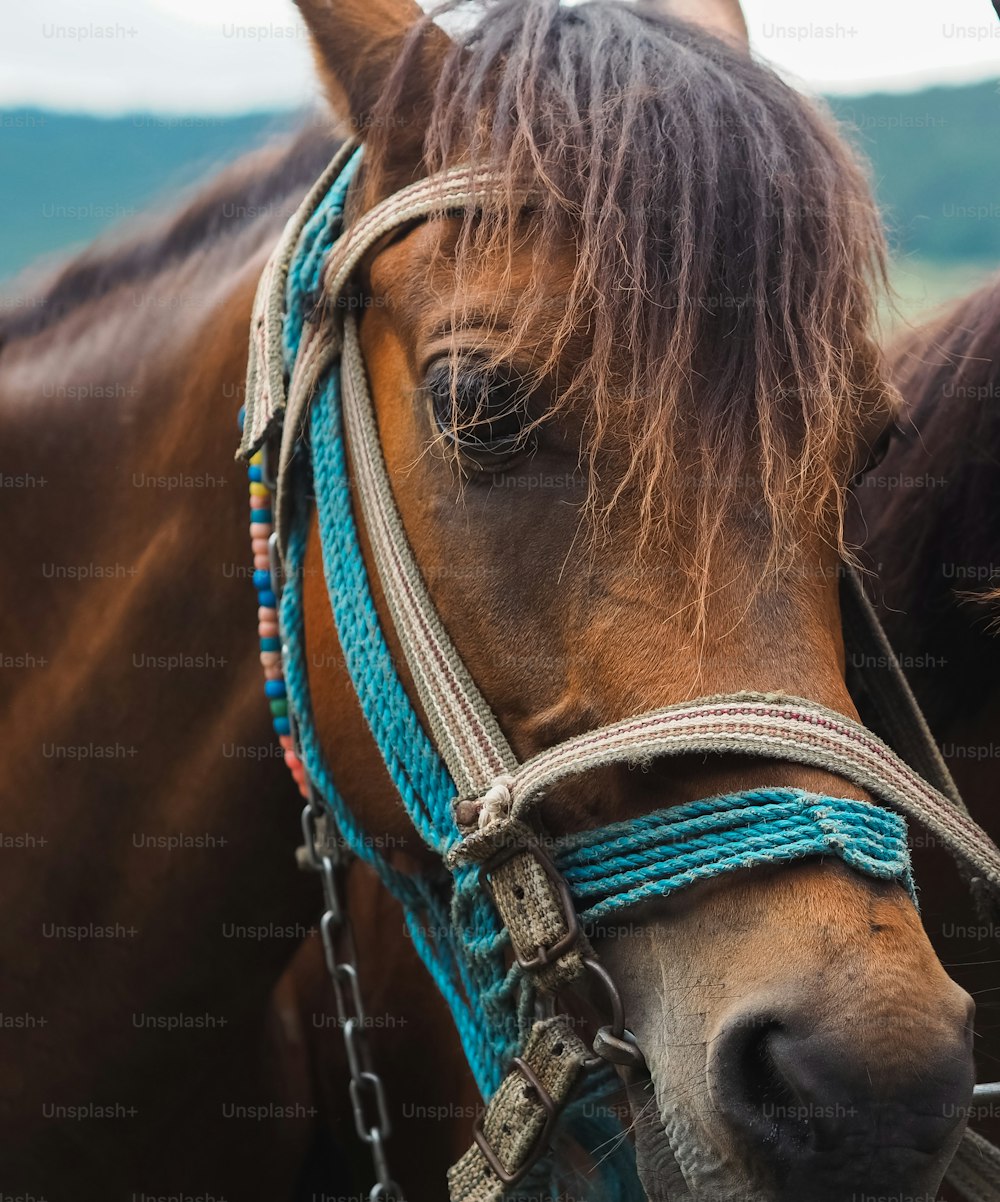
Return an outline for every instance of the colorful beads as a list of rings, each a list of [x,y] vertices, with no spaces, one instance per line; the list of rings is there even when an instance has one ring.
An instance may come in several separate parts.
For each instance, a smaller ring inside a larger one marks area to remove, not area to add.
[[[253,584],[258,596],[258,632],[261,662],[265,678],[264,689],[272,719],[272,723],[283,751],[283,759],[304,798],[309,796],[309,790],[306,770],[293,745],[286,687],[282,669],[282,648],[277,608],[277,599],[271,576],[270,538],[273,532],[273,499],[271,490],[265,481],[264,455],[259,451],[249,461],[249,500],[251,547],[253,558]]]

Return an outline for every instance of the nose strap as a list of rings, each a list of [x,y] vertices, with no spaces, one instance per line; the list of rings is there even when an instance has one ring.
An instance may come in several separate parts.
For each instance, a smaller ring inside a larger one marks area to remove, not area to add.
[[[653,758],[685,754],[713,754],[751,756],[807,765],[846,779],[928,828],[955,857],[967,878],[979,879],[994,897],[1000,897],[1000,851],[964,810],[924,780],[871,731],[836,712],[805,699],[765,694],[742,693],[701,699],[651,712],[574,737],[525,761],[508,776],[509,807],[480,826],[481,799],[466,799],[456,804],[456,814],[476,824],[463,827],[465,838],[450,853],[452,864],[488,858],[505,839],[508,823],[524,823],[530,810],[553,788],[564,785],[581,773],[609,765],[649,763]]]
[[[916,902],[904,820],[894,813],[865,802],[829,797],[792,789],[770,789],[728,795],[679,806],[560,840],[554,845],[554,860],[575,899],[582,923],[591,924],[615,912],[736,870],[773,866],[808,857],[837,857],[863,874],[901,884]]]

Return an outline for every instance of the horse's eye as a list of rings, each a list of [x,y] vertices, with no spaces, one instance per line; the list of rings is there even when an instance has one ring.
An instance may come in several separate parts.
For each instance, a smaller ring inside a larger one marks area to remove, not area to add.
[[[426,376],[425,385],[436,424],[447,441],[465,454],[482,460],[508,456],[527,447],[530,440],[529,391],[524,381],[511,370],[501,367],[453,365],[445,360],[431,366]]]

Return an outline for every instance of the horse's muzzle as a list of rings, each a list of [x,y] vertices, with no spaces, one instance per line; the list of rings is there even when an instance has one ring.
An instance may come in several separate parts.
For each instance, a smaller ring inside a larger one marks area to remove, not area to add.
[[[949,1003],[955,1014],[922,1039],[919,1031],[900,1032],[896,1039],[872,1038],[864,1023],[839,1031],[819,1030],[811,1023],[807,1001],[728,1017],[714,1041],[708,1067],[710,1092],[719,1117],[759,1163],[762,1153],[770,1163],[777,1202],[857,1202],[887,1194],[932,1199],[964,1129],[972,1096],[974,1072],[970,1041],[972,1002],[956,985]]]

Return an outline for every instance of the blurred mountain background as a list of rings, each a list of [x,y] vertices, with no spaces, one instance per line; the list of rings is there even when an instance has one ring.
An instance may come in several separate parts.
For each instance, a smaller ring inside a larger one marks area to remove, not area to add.
[[[271,139],[282,137],[304,118],[301,113],[271,112],[237,116],[130,116],[107,118],[25,109],[0,110],[0,191],[4,221],[0,227],[0,281],[9,278],[40,257],[63,257],[114,225],[130,223],[147,207],[161,208],[229,161]],[[1000,80],[934,88],[911,92],[829,97],[828,102],[854,143],[871,162],[873,179],[893,250],[893,281],[902,315],[911,317],[969,289],[1000,265]]]

